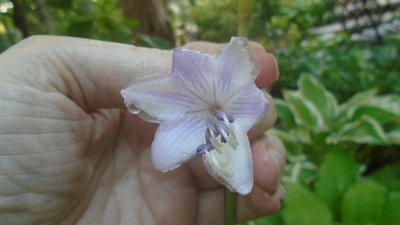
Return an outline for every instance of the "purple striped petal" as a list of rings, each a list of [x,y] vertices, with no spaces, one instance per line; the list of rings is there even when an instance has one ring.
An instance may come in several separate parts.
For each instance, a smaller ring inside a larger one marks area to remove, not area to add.
[[[128,108],[133,114],[137,114],[149,122],[158,122],[158,123],[175,121],[182,118],[189,111],[193,111],[200,110],[202,102],[199,104],[198,100],[188,95],[182,87],[180,80],[177,76],[165,75],[154,75],[134,82],[125,89],[122,90],[121,93]]]
[[[155,166],[158,170],[165,171],[171,170],[192,158],[196,154],[196,150],[200,145],[204,143],[204,133],[206,129],[205,118],[210,116],[210,114],[205,112],[204,114],[198,113],[194,114],[190,113],[180,120],[173,123],[164,123],[160,124],[152,144],[152,159]]]
[[[178,49],[174,49],[173,56],[173,69],[172,73],[180,77],[186,89],[195,97],[200,99],[206,103],[211,105],[214,104],[215,100],[213,89],[213,84],[216,73],[216,58],[196,51],[184,49],[180,49],[176,48]]]
[[[260,121],[266,112],[269,108],[269,103],[266,99],[262,91],[256,87],[254,83],[251,83],[241,88],[232,96],[227,100],[223,106],[223,110],[233,115],[235,119],[235,123],[240,123],[243,128],[246,132],[251,128],[259,121]]]
[[[217,57],[217,60],[219,64],[218,69],[216,80],[216,85],[217,95],[222,96],[230,96],[233,90],[239,88],[244,85],[254,82],[255,78],[257,74],[257,68],[255,63],[247,46],[247,40],[243,38],[233,37],[230,42],[220,53]],[[223,101],[223,97],[221,100]]]

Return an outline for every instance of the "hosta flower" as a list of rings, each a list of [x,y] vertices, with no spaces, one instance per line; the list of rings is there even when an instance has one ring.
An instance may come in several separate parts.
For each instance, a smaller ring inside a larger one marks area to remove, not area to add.
[[[251,191],[253,183],[253,172],[250,146],[247,133],[263,116],[269,105],[263,94],[255,85],[254,81],[257,73],[256,66],[247,47],[247,41],[242,38],[232,38],[229,44],[216,56],[211,56],[190,50],[180,49],[175,49],[173,53],[173,66],[171,74],[161,74],[150,76],[134,82],[121,92],[127,106],[132,113],[137,114],[147,121],[160,123],[152,145],[152,160],[156,168],[162,171],[172,170],[195,156],[201,156],[209,172],[213,177],[232,190],[244,195]]]

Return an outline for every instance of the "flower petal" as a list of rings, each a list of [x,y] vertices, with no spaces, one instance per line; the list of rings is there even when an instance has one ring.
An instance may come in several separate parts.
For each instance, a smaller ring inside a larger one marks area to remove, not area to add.
[[[133,114],[137,114],[149,122],[159,122],[157,123],[175,121],[181,118],[190,110],[196,110],[199,106],[197,100],[187,94],[183,88],[179,77],[170,75],[154,75],[131,83],[127,88],[122,90],[121,93],[128,108]]]
[[[258,89],[254,83],[251,83],[242,87],[233,95],[228,99],[225,102],[222,106],[223,110],[229,113],[234,116],[235,122],[240,123],[245,132],[252,128],[257,122],[261,120],[269,108],[269,103],[265,97],[263,92],[259,89]]]
[[[218,94],[223,96],[229,95],[232,91],[241,86],[249,83],[254,81],[257,74],[257,69],[255,61],[253,59],[247,46],[247,39],[237,37],[233,37],[229,43],[217,56],[217,60],[219,64],[218,69],[216,80],[216,85],[219,92]]]
[[[177,167],[181,164],[187,161],[195,155],[197,147],[205,142],[204,135],[206,129],[205,118],[212,116],[207,112],[202,113],[190,113],[180,120],[173,123],[164,123],[160,124],[152,144],[152,159],[155,166],[158,170],[165,171],[171,170]]]
[[[227,176],[217,168],[208,154],[203,154],[203,160],[211,176],[224,185],[232,191],[238,192],[240,194],[245,195],[251,192],[253,185],[253,175],[252,158],[250,145],[248,137],[245,131],[241,128],[239,124],[234,124],[234,131],[237,139],[236,140],[238,144],[237,148],[235,150],[230,147],[230,152],[234,168],[233,169],[233,176]],[[210,151],[216,151],[215,149]]]
[[[186,89],[190,91],[193,95],[202,100],[208,104],[214,104],[215,101],[213,89],[213,83],[214,77],[217,72],[216,65],[216,58],[193,50],[182,49],[176,48],[178,49],[174,49],[173,58],[173,66],[172,73],[180,77]]]

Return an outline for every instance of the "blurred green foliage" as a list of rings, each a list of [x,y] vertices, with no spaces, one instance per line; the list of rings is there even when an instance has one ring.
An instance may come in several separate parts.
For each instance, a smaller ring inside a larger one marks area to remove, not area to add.
[[[398,158],[399,153],[394,146],[400,144],[400,95],[396,93],[382,95],[378,95],[375,89],[358,93],[346,101],[340,104],[331,92],[326,89],[317,79],[310,75],[303,75],[298,81],[299,90],[288,90],[283,93],[284,99],[276,99],[276,108],[282,123],[281,128],[273,130],[269,133],[278,136],[283,142],[288,152],[288,163],[283,180],[287,194],[284,200],[284,207],[282,211],[271,218],[263,218],[248,224],[298,225],[332,224],[364,225],[368,224],[377,225],[400,224],[400,215],[393,210],[400,208],[399,194],[400,190],[400,161],[384,162],[377,168],[371,163],[374,159],[372,153],[386,150],[390,158]]]
[[[389,36],[385,38],[385,43],[357,42],[351,41],[350,33],[345,32],[331,33],[320,35],[311,35],[309,30],[335,19],[334,11],[337,1],[327,0],[257,0],[253,12],[250,30],[250,39],[260,42],[272,53],[277,57],[280,65],[280,79],[270,90],[274,96],[281,96],[281,89],[295,87],[297,79],[304,73],[311,74],[316,77],[333,92],[336,97],[341,101],[346,99],[359,91],[378,88],[381,93],[400,92],[400,74],[397,63],[400,58],[400,40]],[[229,1],[197,0],[198,4],[188,9],[186,19],[198,25],[198,36],[204,40],[224,42],[236,33],[236,1]]]
[[[69,36],[82,37],[119,42],[130,43],[130,39],[131,31],[139,25],[138,21],[132,20],[124,17],[118,1],[100,0],[93,1],[91,0],[28,0],[22,1],[24,9],[24,15],[27,25],[27,29],[30,35],[41,34],[67,35]],[[4,0],[0,0],[0,7],[2,30],[0,27],[0,50],[2,51],[23,38],[21,32],[14,24],[13,17],[15,9],[10,1]]]

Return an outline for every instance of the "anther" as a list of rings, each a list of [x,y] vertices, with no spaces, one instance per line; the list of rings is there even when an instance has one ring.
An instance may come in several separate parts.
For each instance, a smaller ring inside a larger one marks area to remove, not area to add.
[[[211,139],[211,134],[209,130],[210,129],[206,129],[205,134],[205,140],[207,144],[211,144],[210,137]]]
[[[214,149],[212,145],[208,143],[204,144],[203,144],[199,146],[196,150],[196,151],[198,155],[202,155],[206,153],[204,152],[207,151]]]
[[[219,133],[216,127],[215,126],[215,125],[211,119],[207,118],[206,121],[206,125],[208,129],[212,131],[212,132],[215,136],[215,137],[219,135]]]
[[[216,128],[218,132],[221,136],[229,136],[229,129],[226,125],[225,123],[220,120],[215,120],[213,121]]]
[[[216,117],[220,120],[224,121],[226,117],[226,119],[231,123],[234,122],[234,117],[230,114],[221,110],[215,110],[213,114]]]

